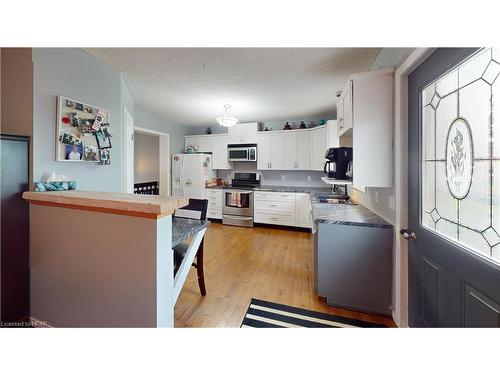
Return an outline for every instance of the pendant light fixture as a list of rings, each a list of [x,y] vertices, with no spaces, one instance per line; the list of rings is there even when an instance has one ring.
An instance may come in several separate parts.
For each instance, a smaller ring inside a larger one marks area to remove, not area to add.
[[[220,125],[221,126],[227,127],[231,127],[238,124],[239,122],[238,118],[233,117],[230,115],[230,111],[231,105],[227,104],[225,105],[224,106],[224,112],[223,116],[217,118],[216,120]]]

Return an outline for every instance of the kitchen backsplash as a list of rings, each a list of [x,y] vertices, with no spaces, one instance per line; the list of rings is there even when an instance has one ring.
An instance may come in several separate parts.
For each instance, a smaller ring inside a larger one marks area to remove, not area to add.
[[[246,162],[234,162],[232,170],[217,170],[217,177],[224,179],[230,182],[231,178],[233,172],[260,172],[261,185],[284,186],[297,186],[320,187],[329,187],[321,181],[321,177],[325,174],[323,172],[315,171],[257,171],[256,167],[256,163]]]

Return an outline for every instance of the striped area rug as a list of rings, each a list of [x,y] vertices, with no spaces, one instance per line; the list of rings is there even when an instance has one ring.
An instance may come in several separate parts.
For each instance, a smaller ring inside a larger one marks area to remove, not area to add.
[[[385,325],[377,324],[314,311],[265,301],[252,298],[242,323],[241,328],[349,328],[360,327],[364,328],[377,327],[386,327]]]

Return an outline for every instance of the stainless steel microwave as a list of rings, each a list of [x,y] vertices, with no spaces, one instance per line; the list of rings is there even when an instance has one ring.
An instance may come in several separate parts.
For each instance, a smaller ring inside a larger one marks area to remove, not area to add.
[[[228,161],[237,162],[246,161],[257,162],[257,144],[228,144]]]

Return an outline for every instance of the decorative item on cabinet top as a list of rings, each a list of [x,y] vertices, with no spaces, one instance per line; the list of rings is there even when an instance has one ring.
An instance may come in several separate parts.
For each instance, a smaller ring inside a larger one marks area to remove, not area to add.
[[[110,125],[110,111],[102,108],[62,96],[57,96],[56,152],[56,161],[79,162],[97,162],[103,165],[110,165],[111,133],[109,129]]]

